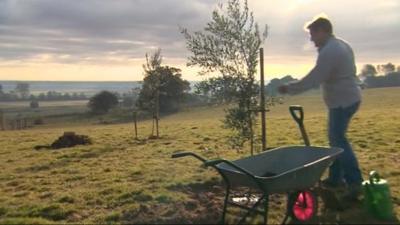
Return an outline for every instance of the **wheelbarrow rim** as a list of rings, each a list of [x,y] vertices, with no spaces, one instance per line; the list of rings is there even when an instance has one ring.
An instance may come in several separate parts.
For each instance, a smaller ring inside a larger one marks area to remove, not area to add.
[[[329,148],[330,149],[335,149],[340,150],[335,153],[328,155],[316,160],[301,166],[299,166],[281,173],[277,174],[273,176],[264,177],[262,176],[253,175],[253,177],[258,179],[265,180],[275,179],[301,169],[309,167],[333,157],[335,157],[343,152],[343,149],[336,147],[329,147]],[[228,171],[232,173],[240,174],[244,174],[244,173],[223,162],[216,164],[215,167],[219,170],[221,170]],[[327,146],[283,146],[270,150],[269,151],[269,152],[273,151],[277,151],[286,148],[291,147],[289,148],[303,147],[328,148]],[[228,168],[221,168],[221,164],[226,164]],[[230,161],[234,164],[240,167],[240,166],[235,163],[235,161]],[[244,159],[253,157],[257,157],[255,156],[248,156],[250,157],[242,158]],[[314,151],[311,148],[310,151]]]

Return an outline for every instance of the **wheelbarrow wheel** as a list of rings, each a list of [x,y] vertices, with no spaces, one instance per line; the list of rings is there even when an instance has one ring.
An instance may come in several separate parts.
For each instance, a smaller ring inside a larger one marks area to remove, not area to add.
[[[289,194],[288,199],[288,215],[292,218],[293,222],[298,223],[306,223],[313,219],[317,215],[318,205],[318,200],[316,195],[313,191],[309,190],[303,190],[305,191],[300,191]]]

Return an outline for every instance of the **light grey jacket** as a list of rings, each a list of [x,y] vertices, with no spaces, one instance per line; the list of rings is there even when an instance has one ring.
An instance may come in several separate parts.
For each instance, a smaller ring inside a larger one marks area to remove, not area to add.
[[[288,89],[289,94],[297,94],[317,86],[317,85],[321,85],[324,101],[328,108],[347,107],[361,100],[361,91],[356,80],[356,69],[354,55],[353,51],[349,45],[349,44],[342,40],[332,36],[327,41],[323,46],[318,49],[319,52],[317,61],[315,67],[303,78],[297,82],[289,84]]]

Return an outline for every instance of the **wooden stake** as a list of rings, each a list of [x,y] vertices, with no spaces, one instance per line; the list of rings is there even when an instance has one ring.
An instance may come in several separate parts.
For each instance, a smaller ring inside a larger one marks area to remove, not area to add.
[[[137,128],[137,113],[135,110],[133,113],[134,124],[135,138],[136,139],[138,139]]]
[[[264,55],[263,48],[260,48],[260,97],[261,117],[261,123],[262,143],[262,151],[265,151],[267,147],[266,133],[266,120],[265,116],[266,116],[265,102],[265,98],[264,91],[265,93],[264,86]]]
[[[251,116],[251,110],[249,113],[249,119],[250,135],[251,135],[250,142],[251,156],[253,156],[254,152],[254,136],[253,129],[252,125],[253,127]]]
[[[154,136],[154,132],[155,122],[155,113],[153,110],[152,121],[152,129],[151,136]]]
[[[5,130],[5,125],[4,114],[2,110],[0,110],[0,122],[1,130]]]
[[[158,139],[159,137],[159,90],[160,86],[159,82],[161,81],[158,81],[158,85],[156,93],[156,119],[155,117],[156,121],[156,135]]]

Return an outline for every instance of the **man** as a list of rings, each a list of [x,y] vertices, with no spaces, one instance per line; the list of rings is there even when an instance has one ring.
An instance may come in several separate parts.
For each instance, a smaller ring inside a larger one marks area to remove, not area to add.
[[[324,185],[330,187],[337,187],[347,185],[348,189],[347,193],[344,197],[350,200],[356,200],[361,190],[362,177],[356,157],[349,142],[346,137],[346,132],[351,119],[358,109],[361,101],[361,93],[356,81],[356,69],[354,55],[352,50],[348,43],[340,39],[336,38],[333,34],[332,26],[329,20],[325,18],[319,18],[307,25],[312,41],[318,49],[318,58],[315,67],[303,78],[300,81],[279,87],[279,92],[283,94],[296,94],[312,88],[318,85],[322,87],[324,101],[329,110],[328,133],[330,145],[333,147],[341,147],[344,151],[332,165],[329,169],[329,175],[327,179],[323,181]]]

